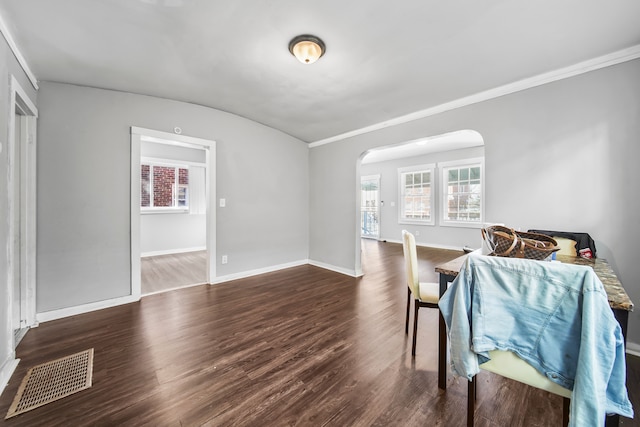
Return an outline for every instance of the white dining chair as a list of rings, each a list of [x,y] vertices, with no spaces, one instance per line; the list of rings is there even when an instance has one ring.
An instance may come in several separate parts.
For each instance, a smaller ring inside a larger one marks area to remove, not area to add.
[[[412,234],[405,230],[402,231],[403,241],[403,249],[405,264],[407,288],[407,303],[405,329],[405,334],[408,334],[411,298],[414,300],[414,316],[412,346],[412,356],[415,356],[416,350],[418,316],[419,308],[424,307],[438,309],[439,293],[439,283],[419,282],[417,252],[415,238]]]

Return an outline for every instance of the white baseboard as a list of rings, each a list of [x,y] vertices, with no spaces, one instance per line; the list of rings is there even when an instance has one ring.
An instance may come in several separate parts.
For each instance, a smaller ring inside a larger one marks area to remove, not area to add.
[[[197,286],[208,285],[208,283],[204,282],[200,283],[197,283],[180,286],[166,289],[163,289],[159,291],[150,292],[142,295],[142,297],[168,292],[177,290],[182,289],[184,289]]]
[[[139,301],[139,298],[132,296],[126,296],[72,307],[37,313],[36,318],[40,323],[72,316],[130,303]],[[305,259],[289,263],[258,269],[217,277],[212,284],[215,284],[271,272],[293,267],[309,264],[309,261]]]
[[[276,271],[288,268],[295,267],[308,264],[310,262],[307,260],[301,260],[292,262],[268,267],[257,269],[221,276],[216,277],[211,284],[216,284],[225,282],[249,277],[262,274]]]
[[[15,354],[13,351],[4,362],[0,370],[0,395],[1,395],[8,383],[20,360],[21,359],[15,359]]]
[[[361,271],[359,274],[354,270],[347,269],[329,264],[324,263],[318,261],[310,260],[307,262],[311,265],[332,271],[347,275],[353,277],[358,277],[362,276]]]
[[[626,353],[639,357],[640,357],[640,344],[636,343],[627,342],[626,345]]]
[[[198,247],[178,249],[174,249],[158,251],[153,251],[141,253],[141,257],[148,257],[173,254],[193,252],[206,250],[206,246]]]
[[[130,295],[117,298],[71,307],[38,313],[35,315],[38,322],[44,322],[81,314],[126,304],[139,301],[139,298]]]

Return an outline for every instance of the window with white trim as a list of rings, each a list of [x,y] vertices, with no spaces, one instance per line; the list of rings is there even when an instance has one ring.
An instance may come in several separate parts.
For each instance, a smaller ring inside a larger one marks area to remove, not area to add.
[[[442,165],[442,225],[469,226],[473,227],[478,226],[482,223],[483,201],[483,174],[482,159],[471,159],[463,162],[449,162]]]
[[[434,224],[434,199],[433,195],[434,183],[434,165],[422,165],[414,167],[402,168],[398,169],[399,175],[399,192],[400,196],[399,207],[399,223],[430,224]]]
[[[189,166],[177,164],[151,163],[143,162],[141,165],[141,208],[142,212],[163,211],[169,211],[184,212],[189,210]]]

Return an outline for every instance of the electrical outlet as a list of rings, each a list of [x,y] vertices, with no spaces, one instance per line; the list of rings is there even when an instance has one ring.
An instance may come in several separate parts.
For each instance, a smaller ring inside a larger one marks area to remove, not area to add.
[[[228,260],[228,259],[227,255],[222,255],[221,262],[223,264],[227,264]]]

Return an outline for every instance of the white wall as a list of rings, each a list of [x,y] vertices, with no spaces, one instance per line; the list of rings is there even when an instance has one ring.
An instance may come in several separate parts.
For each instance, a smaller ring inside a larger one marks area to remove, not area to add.
[[[381,225],[380,230],[380,240],[401,242],[401,233],[404,228],[413,233],[419,233],[416,237],[416,242],[421,245],[452,248],[461,250],[464,246],[479,248],[481,239],[479,228],[474,228],[443,226],[439,225],[441,207],[440,200],[441,191],[440,170],[436,168],[434,180],[434,193],[435,197],[434,212],[436,220],[434,225],[399,224],[399,195],[398,168],[473,158],[480,158],[484,156],[484,147],[479,147],[435,153],[414,157],[360,165],[360,175],[381,175],[380,195],[384,205],[380,210]],[[395,202],[395,206],[391,206],[391,202]]]
[[[203,164],[206,163],[206,151],[203,149],[199,149],[148,141],[141,141],[140,148],[141,157],[147,157],[163,159],[170,159],[181,160],[187,162],[195,162]]]
[[[227,208],[217,208],[217,253],[228,255],[229,264],[216,266],[217,275],[221,276],[306,260],[308,256],[308,147],[302,141],[252,121],[224,112],[191,104],[139,95],[56,83],[42,82],[39,94],[38,194],[37,309],[39,313],[130,295],[130,125],[169,132],[178,125],[185,135],[217,141],[217,196],[227,198]]]
[[[599,257],[608,259],[632,299],[640,304],[640,264],[637,260],[640,225],[637,216],[640,208],[636,173],[640,150],[638,142],[640,130],[640,59],[577,76],[404,124],[390,127],[343,141],[312,148],[310,155],[310,259],[355,272],[356,256],[356,191],[360,174],[358,160],[360,154],[369,149],[463,129],[473,129],[481,134],[485,142],[486,220],[524,228],[556,229],[591,233],[596,242]],[[630,313],[628,337],[630,342],[640,346],[640,310]]]
[[[10,284],[7,279],[8,265],[9,227],[9,208],[8,193],[9,153],[8,140],[10,108],[14,108],[10,103],[10,76],[14,76],[25,91],[32,102],[37,103],[37,93],[20,67],[4,38],[0,34],[0,169],[0,308],[0,393],[4,387],[14,361],[13,334],[11,320]]]
[[[185,252],[195,250],[202,250],[206,248],[206,214],[173,213],[171,214],[141,214],[140,233],[141,240],[140,244],[142,257],[165,254]]]

